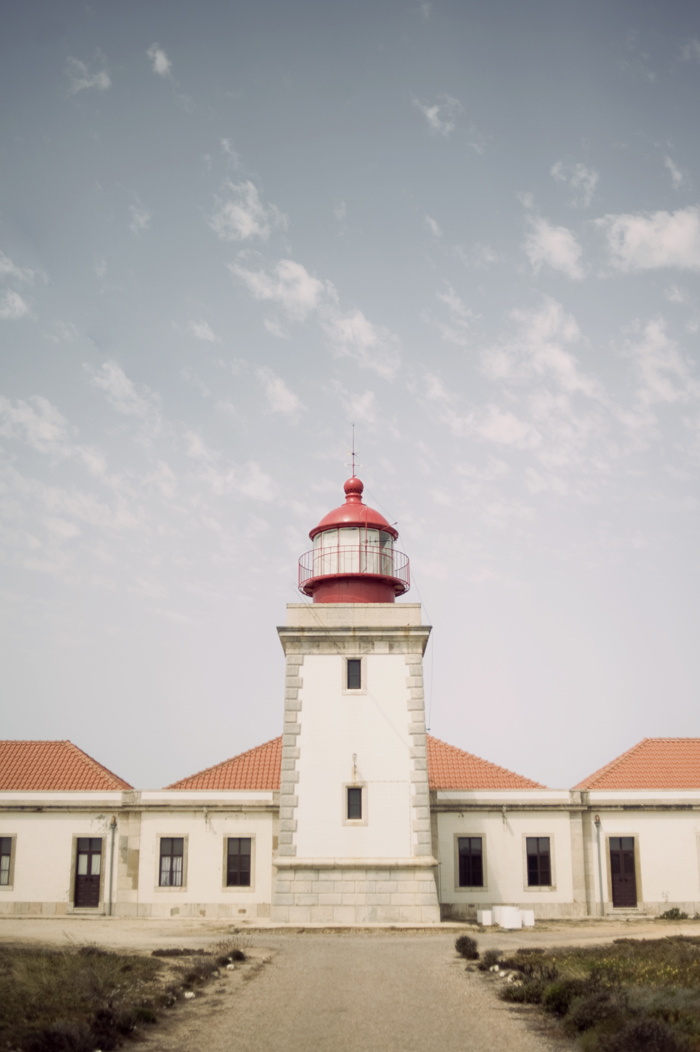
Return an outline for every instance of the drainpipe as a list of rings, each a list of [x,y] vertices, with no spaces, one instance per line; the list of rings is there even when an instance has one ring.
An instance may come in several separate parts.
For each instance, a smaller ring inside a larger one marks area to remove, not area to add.
[[[601,821],[599,815],[596,815],[594,820],[596,828],[597,836],[598,869],[599,875],[600,901],[600,909],[601,917],[605,916],[604,892],[603,887],[602,859],[601,844]]]
[[[117,825],[116,817],[113,815],[111,820],[110,827],[111,838],[110,847],[110,860],[109,883],[108,910],[108,915],[112,916],[112,903],[113,881],[113,869],[114,853],[115,833]]]

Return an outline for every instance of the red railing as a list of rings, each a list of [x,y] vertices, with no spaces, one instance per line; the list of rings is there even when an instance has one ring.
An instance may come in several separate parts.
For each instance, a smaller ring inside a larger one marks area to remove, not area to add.
[[[312,580],[345,576],[360,576],[388,578],[403,585],[400,593],[408,591],[410,584],[410,566],[408,557],[402,552],[369,544],[347,546],[338,546],[319,548],[308,551],[299,559],[299,589],[305,592],[305,586]]]

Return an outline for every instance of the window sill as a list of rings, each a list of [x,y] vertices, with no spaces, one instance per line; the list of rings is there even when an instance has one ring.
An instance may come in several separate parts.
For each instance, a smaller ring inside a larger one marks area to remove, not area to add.
[[[157,885],[154,887],[154,891],[160,893],[179,893],[187,891],[187,885],[175,886],[163,886]]]

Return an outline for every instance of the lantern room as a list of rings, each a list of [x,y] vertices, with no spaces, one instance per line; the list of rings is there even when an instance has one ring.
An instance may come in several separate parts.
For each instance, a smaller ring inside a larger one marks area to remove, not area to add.
[[[360,479],[353,475],[344,485],[346,497],[345,503],[327,514],[309,534],[314,547],[299,559],[299,588],[302,593],[313,598],[314,603],[393,603],[396,596],[406,593],[410,586],[409,559],[393,546],[399,534],[381,514],[364,504],[362,497],[364,486]]]

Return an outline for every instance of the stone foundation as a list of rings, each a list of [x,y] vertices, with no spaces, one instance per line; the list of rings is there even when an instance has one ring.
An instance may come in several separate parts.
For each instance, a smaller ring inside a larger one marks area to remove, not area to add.
[[[277,870],[271,915],[272,922],[297,924],[318,923],[353,925],[373,923],[439,923],[440,914],[433,867],[428,865],[360,866],[339,865],[286,866]]]

